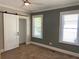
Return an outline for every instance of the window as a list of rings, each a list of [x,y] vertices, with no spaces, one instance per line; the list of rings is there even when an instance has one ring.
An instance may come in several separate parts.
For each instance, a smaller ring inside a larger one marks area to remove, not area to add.
[[[32,17],[32,37],[39,38],[43,38],[43,34],[42,36],[43,32],[42,34],[43,30],[43,15],[36,15]]]
[[[79,10],[74,10],[76,11],[72,11],[62,12],[60,14],[60,27],[59,40],[62,44],[63,43],[75,45],[79,45]]]

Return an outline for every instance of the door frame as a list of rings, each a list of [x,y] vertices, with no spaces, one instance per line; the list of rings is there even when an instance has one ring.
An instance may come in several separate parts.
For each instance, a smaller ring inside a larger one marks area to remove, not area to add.
[[[30,24],[30,17],[28,16],[19,16],[19,20],[21,18],[26,19],[26,43],[25,41],[26,45],[29,44],[30,44],[31,36],[30,27],[31,29]]]

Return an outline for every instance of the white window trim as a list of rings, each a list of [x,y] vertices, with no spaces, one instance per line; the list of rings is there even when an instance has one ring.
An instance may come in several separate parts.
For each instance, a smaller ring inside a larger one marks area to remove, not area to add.
[[[42,24],[41,28],[42,32],[41,36],[42,34],[42,38],[40,38],[38,39],[43,39],[43,16],[42,14],[40,15],[33,15],[32,18],[32,37],[34,37],[33,34],[33,18],[38,17],[42,17],[42,23],[40,24]],[[38,38],[39,37],[36,37],[34,38]]]
[[[79,14],[79,10],[76,10],[72,11],[60,12],[60,18],[59,31],[59,43],[61,43],[73,45],[79,46],[79,44],[67,42],[65,41],[63,41],[62,37],[63,31],[62,33],[63,28],[63,24],[62,15],[64,15],[68,14],[66,15],[71,14]],[[79,27],[79,26],[78,25],[78,27]]]

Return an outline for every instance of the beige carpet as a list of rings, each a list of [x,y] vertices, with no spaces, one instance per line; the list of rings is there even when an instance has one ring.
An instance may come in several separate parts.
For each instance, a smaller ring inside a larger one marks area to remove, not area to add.
[[[20,47],[6,52],[2,54],[2,59],[79,59],[79,58],[71,56],[61,53],[49,50],[49,49],[44,48],[34,45],[30,45],[24,46],[26,45],[21,45]]]

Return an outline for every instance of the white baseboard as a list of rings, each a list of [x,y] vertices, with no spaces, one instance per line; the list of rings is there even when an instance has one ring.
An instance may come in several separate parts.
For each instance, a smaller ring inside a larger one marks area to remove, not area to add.
[[[76,53],[69,51],[58,48],[49,46],[44,44],[33,42],[30,43],[33,44],[40,46],[51,49],[52,50],[53,50],[63,53],[70,55],[77,57],[79,57],[79,54],[77,53]]]
[[[26,42],[26,45],[31,44],[31,42]]]
[[[0,52],[0,54],[4,52],[4,49],[1,49]]]

